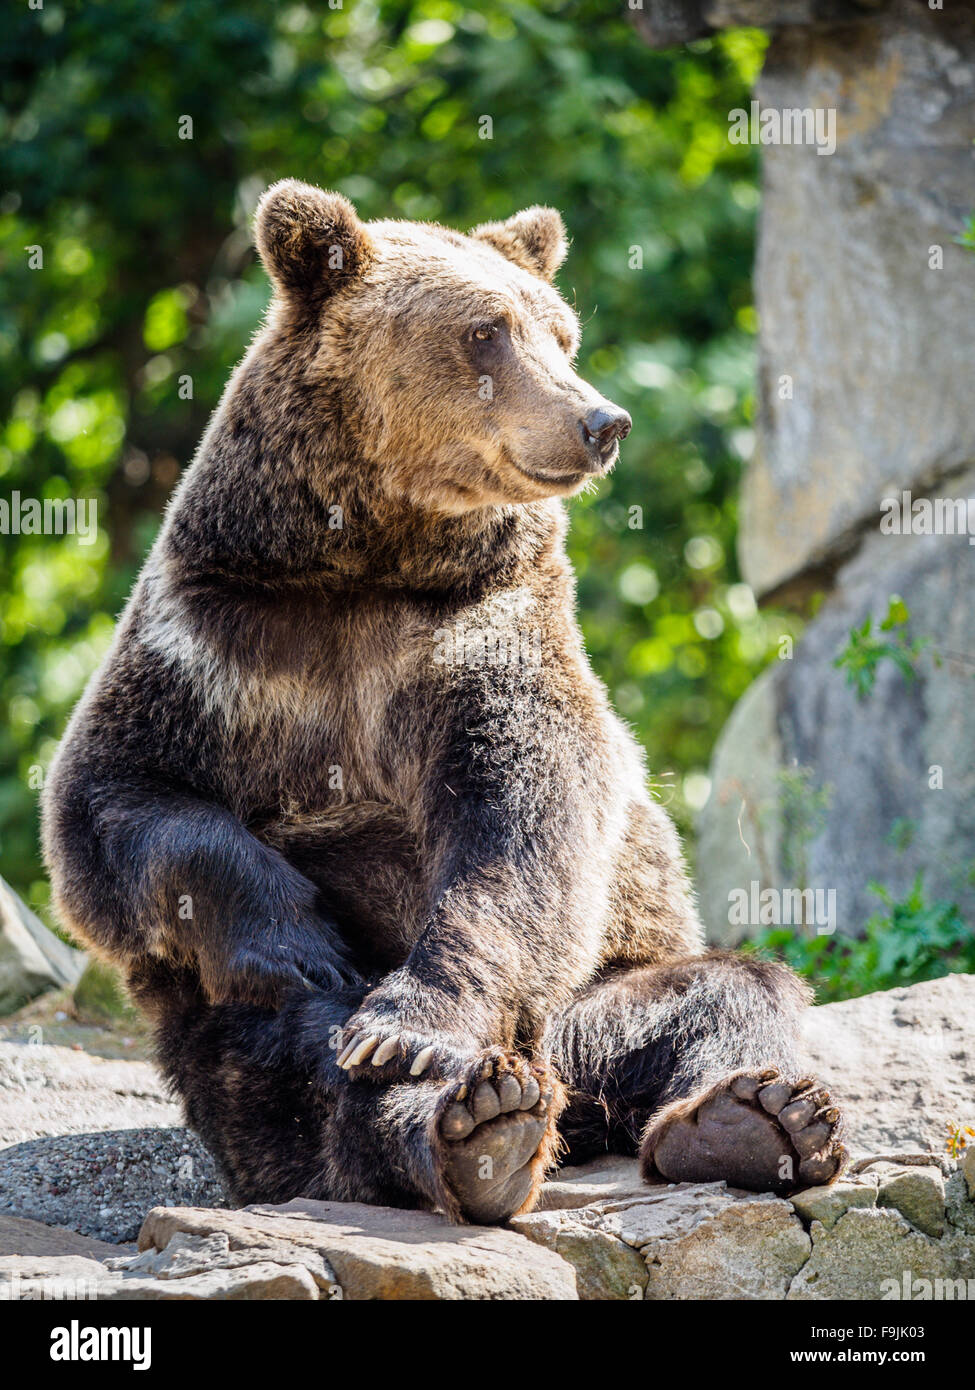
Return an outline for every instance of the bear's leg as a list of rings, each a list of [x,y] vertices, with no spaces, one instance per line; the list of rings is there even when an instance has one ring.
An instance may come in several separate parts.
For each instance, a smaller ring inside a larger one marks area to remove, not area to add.
[[[785,966],[726,952],[613,974],[589,987],[547,1025],[543,1048],[568,1087],[570,1098],[559,1125],[573,1163],[607,1152],[640,1153],[644,1177],[679,1181],[727,1181],[730,1185],[760,1191],[786,1192],[836,1179],[848,1155],[839,1142],[840,1116],[825,1089],[803,1074],[799,1059],[799,1017],[807,1001],[805,989]]]
[[[168,967],[154,967],[152,978],[133,982],[136,994],[157,1015],[160,1061],[185,1103],[188,1121],[216,1156],[232,1196],[239,1205],[283,1202],[299,1197],[442,1209],[454,1220],[493,1224],[530,1207],[553,1160],[563,1090],[547,1069],[495,1048],[449,1081],[419,1080],[393,1085],[352,1080],[337,1064],[336,1044],[348,1019],[361,1002],[366,986],[294,996],[276,1013],[244,1005],[208,1005],[188,976],[181,981]]]

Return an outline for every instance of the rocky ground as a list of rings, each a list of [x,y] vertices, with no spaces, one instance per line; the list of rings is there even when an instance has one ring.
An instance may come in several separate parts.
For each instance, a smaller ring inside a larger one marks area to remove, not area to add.
[[[965,1291],[975,1294],[975,1150],[958,1165],[945,1154],[949,1127],[975,1122],[975,977],[959,976],[815,1009],[807,1017],[810,1060],[848,1112],[853,1158],[886,1157],[828,1189],[811,1189],[788,1200],[728,1190],[724,1184],[642,1185],[633,1161],[611,1157],[558,1173],[546,1186],[539,1209],[501,1229],[452,1227],[436,1214],[310,1200],[229,1211],[211,1160],[196,1138],[179,1126],[179,1114],[149,1062],[92,1056],[73,1047],[0,1041],[0,1278],[16,1295],[73,1292],[105,1299],[875,1299],[942,1281],[966,1280]]]

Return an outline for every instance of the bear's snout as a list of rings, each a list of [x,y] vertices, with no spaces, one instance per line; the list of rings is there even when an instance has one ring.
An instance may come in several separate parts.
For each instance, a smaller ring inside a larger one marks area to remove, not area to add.
[[[592,409],[579,423],[582,436],[593,465],[592,471],[599,471],[607,465],[615,454],[617,443],[628,435],[632,427],[632,419],[626,411],[608,402]]]

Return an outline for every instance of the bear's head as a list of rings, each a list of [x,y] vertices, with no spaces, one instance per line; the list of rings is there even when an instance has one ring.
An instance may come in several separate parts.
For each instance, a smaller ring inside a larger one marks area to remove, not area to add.
[[[303,391],[339,399],[338,417],[360,467],[374,469],[380,487],[423,508],[455,514],[490,505],[528,502],[576,492],[612,466],[632,421],[579,376],[572,366],[580,335],[576,315],[550,283],[568,248],[561,218],[552,208],[532,207],[504,221],[479,225],[466,236],[437,225],[392,220],[362,223],[346,198],[290,179],[273,185],[262,198],[256,217],[256,246],[277,290],[269,330],[290,340],[284,356],[302,377]]]

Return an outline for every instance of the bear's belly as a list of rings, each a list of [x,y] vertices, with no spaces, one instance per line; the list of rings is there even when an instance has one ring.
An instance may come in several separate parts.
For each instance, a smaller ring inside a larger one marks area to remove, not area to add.
[[[417,837],[403,808],[381,802],[358,802],[336,807],[318,814],[280,819],[258,832],[260,838],[277,849],[318,888],[322,912],[336,922],[355,953],[358,966],[366,975],[394,968],[405,960],[432,908],[428,869],[422,864]]]

